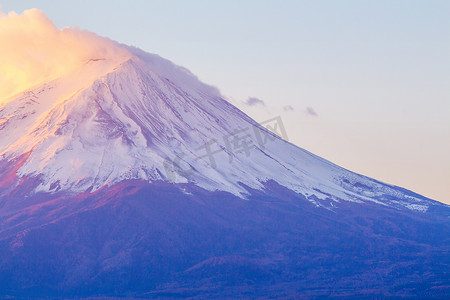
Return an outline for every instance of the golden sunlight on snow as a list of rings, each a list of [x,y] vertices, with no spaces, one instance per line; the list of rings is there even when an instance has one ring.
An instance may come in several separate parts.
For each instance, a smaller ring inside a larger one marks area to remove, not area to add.
[[[106,38],[100,37],[93,33],[75,28],[58,29],[46,16],[43,12],[37,9],[30,9],[19,15],[14,12],[8,14],[0,13],[0,105],[6,102],[8,98],[37,84],[60,77],[78,68],[89,59],[127,57],[129,53],[117,43]]]

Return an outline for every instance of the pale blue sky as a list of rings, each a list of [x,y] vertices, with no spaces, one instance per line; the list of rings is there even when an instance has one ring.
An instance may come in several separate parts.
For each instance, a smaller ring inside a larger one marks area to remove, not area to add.
[[[19,12],[34,7],[43,10],[58,27],[77,26],[160,55],[188,68],[205,82],[217,86],[230,101],[259,121],[281,114],[292,142],[351,170],[391,183],[400,185],[441,201],[450,203],[450,1],[186,1],[0,1],[3,13],[12,10]],[[266,106],[248,106],[242,103],[249,97],[257,97],[265,102]],[[317,113],[316,117],[304,112],[311,106]],[[287,105],[293,106],[293,111],[282,110]]]

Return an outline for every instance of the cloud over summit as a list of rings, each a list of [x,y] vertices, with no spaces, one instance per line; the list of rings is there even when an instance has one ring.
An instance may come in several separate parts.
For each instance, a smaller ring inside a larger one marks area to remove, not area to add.
[[[29,9],[20,14],[13,12],[5,14],[0,11],[0,105],[6,97],[11,96],[41,82],[61,76],[79,67],[89,59],[98,58],[115,59],[129,56],[128,51],[117,43],[106,38],[100,37],[93,33],[75,28],[58,29],[44,13],[37,9]]]

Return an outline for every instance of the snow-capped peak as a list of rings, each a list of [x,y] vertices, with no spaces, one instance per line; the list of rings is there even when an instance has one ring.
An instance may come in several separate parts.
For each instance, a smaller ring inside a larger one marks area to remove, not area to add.
[[[163,180],[178,183],[193,183],[206,189],[226,191],[244,197],[249,189],[263,189],[265,183],[273,180],[301,194],[318,205],[344,200],[359,202],[372,200],[386,205],[393,196],[398,203],[406,202],[409,208],[424,210],[428,207],[420,198],[404,195],[392,187],[350,172],[293,145],[278,137],[279,132],[270,132],[223,99],[217,90],[200,82],[192,73],[158,56],[133,48],[127,48],[132,55],[124,61],[98,58],[87,61],[83,66],[67,75],[30,90],[0,107],[0,155],[4,160],[13,161],[25,155],[29,156],[15,173],[20,178],[39,178],[35,191],[50,192],[64,191],[74,193],[98,190],[104,186],[130,179],[153,181]],[[274,118],[275,128],[281,128],[281,119]]]

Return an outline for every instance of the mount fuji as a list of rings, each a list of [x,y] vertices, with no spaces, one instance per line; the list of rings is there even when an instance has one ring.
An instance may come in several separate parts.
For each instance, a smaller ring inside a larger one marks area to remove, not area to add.
[[[280,117],[259,124],[225,100],[216,89],[200,82],[191,72],[160,57],[134,48],[121,45],[129,55],[117,57],[91,57],[76,69],[59,77],[50,79],[0,103],[0,109],[0,295],[26,298],[59,297],[194,298],[403,297],[444,298],[450,294],[450,207],[407,190],[354,173],[287,142]]]

